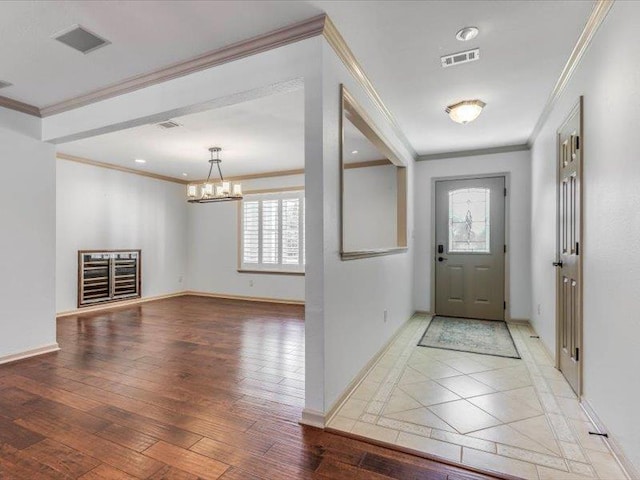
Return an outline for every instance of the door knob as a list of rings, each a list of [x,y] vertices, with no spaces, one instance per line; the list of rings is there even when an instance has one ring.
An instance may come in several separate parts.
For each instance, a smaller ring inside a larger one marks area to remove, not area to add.
[[[553,266],[556,267],[558,267],[562,268],[563,266],[563,262],[561,261],[557,261],[559,262],[553,262]]]
[[[444,260],[448,260],[447,259],[441,256],[439,258],[438,256],[438,261],[441,262],[446,261]]]

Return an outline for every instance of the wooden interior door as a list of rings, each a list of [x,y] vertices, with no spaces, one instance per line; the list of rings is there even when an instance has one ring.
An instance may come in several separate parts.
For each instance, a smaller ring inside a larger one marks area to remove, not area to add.
[[[554,264],[557,268],[557,366],[577,394],[581,395],[582,329],[582,265],[581,258],[582,252],[582,162],[583,158],[582,131],[582,98],[558,131],[558,224],[557,235],[558,259]]]
[[[503,320],[505,307],[505,185],[505,177],[492,177],[471,179],[436,181],[435,219],[436,223],[435,280],[435,311],[437,315],[492,320]]]

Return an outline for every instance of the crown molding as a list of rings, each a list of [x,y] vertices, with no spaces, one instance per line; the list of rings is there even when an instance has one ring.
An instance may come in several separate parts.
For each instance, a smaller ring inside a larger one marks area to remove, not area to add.
[[[37,117],[41,117],[41,113],[39,108],[32,105],[9,98],[4,96],[0,96],[0,107],[6,108]]]
[[[386,106],[362,67],[333,23],[327,15],[326,17],[323,32],[323,36],[352,75],[358,82],[368,95],[374,104],[392,127],[396,135],[410,153],[413,159],[417,159],[417,153],[400,128],[395,118]]]
[[[597,31],[606,17],[614,3],[615,0],[597,0],[581,34],[554,87],[536,124],[528,140],[528,144],[532,146],[539,133],[569,81],[584,55]]]
[[[326,15],[320,15],[310,19],[212,51],[158,70],[132,77],[121,82],[95,90],[86,94],[47,106],[41,109],[42,117],[50,116],[144,88],[173,79],[256,54],[260,53],[322,34],[324,27]]]
[[[185,185],[189,183],[189,182],[185,180],[153,173],[106,163],[68,154],[57,152],[56,155],[57,159],[69,161],[117,171],[138,175],[151,178]]]
[[[458,151],[446,152],[417,156],[417,161],[425,161],[473,156],[487,155],[492,154],[505,153],[530,150],[529,144],[519,144],[515,145],[510,145],[487,148]]]

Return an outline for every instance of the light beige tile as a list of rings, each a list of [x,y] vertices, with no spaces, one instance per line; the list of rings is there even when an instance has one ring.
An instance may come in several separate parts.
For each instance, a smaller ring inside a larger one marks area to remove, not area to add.
[[[357,420],[364,411],[367,405],[366,401],[354,399],[351,398],[347,400],[339,410],[338,415],[340,416]]]
[[[564,416],[557,414],[548,414],[547,417],[551,425],[557,439],[561,441],[570,442],[575,442],[575,437],[567,422],[567,420]]]
[[[412,355],[411,359],[409,360],[408,365],[421,374],[428,378],[433,379],[445,378],[447,377],[460,375],[461,372],[447,365],[436,359],[422,356],[416,358]]]
[[[403,432],[398,435],[397,444],[403,447],[457,462],[460,462],[461,458],[461,452],[462,448],[460,446],[421,436]]]
[[[562,454],[556,441],[554,434],[546,416],[542,415],[541,416],[515,422],[508,424],[514,429],[533,440],[558,454]]]
[[[494,368],[478,361],[470,358],[464,357],[458,357],[445,360],[444,363],[449,366],[455,369],[464,374],[478,373],[481,372],[494,369]]]
[[[568,418],[578,420],[585,422],[589,422],[589,419],[586,415],[577,399],[572,398],[560,397],[556,397],[557,402],[563,415]]]
[[[422,404],[405,392],[398,388],[395,388],[392,393],[382,412],[385,415],[418,408],[422,407]]]
[[[463,447],[462,458],[462,463],[470,466],[501,473],[504,473],[529,480],[539,480],[536,466],[530,463],[486,452]]]
[[[495,427],[473,432],[470,435],[495,442],[541,453],[560,456],[560,451],[555,442],[551,445],[548,444],[544,445],[522,434],[508,425],[500,425]]]
[[[432,405],[429,409],[461,433],[465,433],[486,428],[500,424],[502,422],[465,400],[459,400],[451,402],[436,405]]]
[[[394,429],[396,430],[419,435],[426,437],[430,437],[432,429],[429,427],[413,423],[382,417],[378,419],[377,424],[384,427]]]
[[[408,422],[427,427],[450,431],[456,431],[453,427],[449,425],[425,407],[420,407],[422,408],[386,415],[384,417]]]
[[[627,480],[627,477],[612,454],[585,449],[585,454],[599,477],[608,480]]]
[[[414,383],[424,382],[428,380],[428,377],[420,373],[416,370],[410,366],[407,366],[404,371],[398,382],[399,385],[402,385]]]
[[[475,379],[486,384],[499,391],[510,390],[532,385],[529,374],[525,366],[520,367],[514,367],[477,373],[470,375]]]
[[[538,466],[539,479],[542,480],[592,480],[592,477],[585,476],[575,473],[566,472],[542,466]]]
[[[340,416],[335,416],[329,424],[328,427],[345,432],[350,432],[356,422],[355,420]]]
[[[596,474],[593,468],[589,465],[585,463],[575,462],[570,460],[568,463],[571,472],[588,477],[596,477]]]
[[[584,455],[581,448],[577,443],[565,442],[559,441],[562,453],[565,458],[579,462],[586,463],[588,461]]]
[[[574,392],[568,383],[564,378],[554,380],[552,379],[547,379],[547,383],[549,386],[553,394],[557,396],[563,396],[569,398],[577,398]]]
[[[375,440],[395,444],[399,433],[399,431],[373,424],[361,422],[356,422],[351,431],[351,433]]]
[[[463,398],[471,397],[490,393],[495,391],[494,389],[466,375],[459,375],[461,376],[456,376],[444,378],[437,380],[438,383]]]
[[[541,412],[543,411],[543,407],[538,399],[537,393],[534,387],[528,386],[512,390],[505,391],[504,393],[509,396],[517,399],[524,404]]]
[[[379,383],[370,381],[364,381],[358,386],[351,396],[351,398],[361,400],[367,401],[372,400],[380,385]]]
[[[585,422],[569,419],[569,423],[576,436],[578,443],[585,449],[589,449],[606,453],[610,452],[606,444],[601,437],[589,434],[589,431],[596,431],[595,427],[589,422]]]
[[[517,459],[560,470],[568,471],[567,465],[564,459],[558,457],[522,449],[516,447],[499,444],[497,446],[497,454]]]
[[[364,413],[360,416],[359,420],[363,422],[370,423],[377,423],[377,421],[379,417],[375,415],[366,413]]]
[[[367,374],[367,379],[374,382],[383,382],[389,373],[390,369],[388,367],[380,366],[376,366]]]
[[[447,402],[460,399],[460,397],[437,383],[430,380],[429,381],[405,385],[398,387],[400,389],[424,406]]]
[[[517,398],[512,397],[501,392],[469,398],[468,401],[505,423],[507,423],[537,416],[544,413],[538,409],[534,409]]]
[[[496,444],[493,442],[469,436],[442,430],[433,429],[431,432],[431,438],[467,447],[492,453],[496,453]]]

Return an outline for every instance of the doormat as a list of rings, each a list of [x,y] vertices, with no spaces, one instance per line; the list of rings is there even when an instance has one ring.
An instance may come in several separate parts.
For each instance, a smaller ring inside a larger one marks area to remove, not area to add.
[[[506,322],[500,321],[434,316],[417,346],[428,347],[467,352],[521,359]]]

